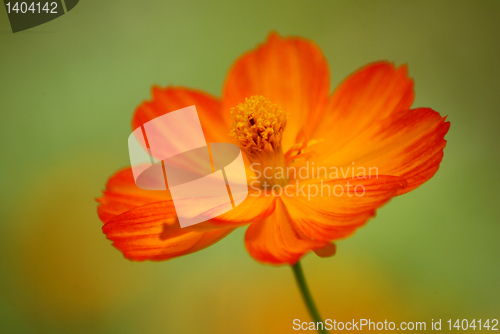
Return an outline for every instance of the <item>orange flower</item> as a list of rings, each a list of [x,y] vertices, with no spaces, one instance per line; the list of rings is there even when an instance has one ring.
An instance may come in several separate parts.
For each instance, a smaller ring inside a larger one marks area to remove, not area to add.
[[[152,101],[141,103],[131,120],[134,129],[163,114],[192,105],[196,106],[207,142],[236,142],[244,151],[250,187],[247,199],[234,209],[212,220],[184,228],[179,227],[169,192],[144,190],[136,187],[130,168],[119,171],[109,179],[99,203],[98,214],[104,224],[103,231],[116,247],[130,260],[164,260],[198,251],[222,239],[236,228],[249,224],[245,237],[246,248],[253,258],[262,263],[277,264],[294,264],[304,255],[312,250],[322,257],[335,253],[334,241],[349,236],[376,214],[375,210],[395,196],[409,192],[430,179],[438,170],[446,143],[444,139],[450,124],[435,111],[427,108],[410,109],[414,99],[413,82],[408,76],[406,65],[396,68],[394,64],[382,61],[365,66],[350,76],[331,94],[328,64],[317,45],[303,38],[283,38],[273,32],[264,44],[240,57],[230,70],[225,82],[221,99],[200,91],[181,87],[152,88]]]

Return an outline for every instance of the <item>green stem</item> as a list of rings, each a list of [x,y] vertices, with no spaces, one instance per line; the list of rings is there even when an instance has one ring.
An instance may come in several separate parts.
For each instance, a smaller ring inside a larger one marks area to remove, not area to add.
[[[324,323],[317,309],[313,300],[305,279],[301,265],[299,260],[292,268],[298,285],[305,303],[308,309],[310,315],[314,322],[317,324],[318,332],[322,334],[329,334],[325,329],[319,329],[318,322]]]

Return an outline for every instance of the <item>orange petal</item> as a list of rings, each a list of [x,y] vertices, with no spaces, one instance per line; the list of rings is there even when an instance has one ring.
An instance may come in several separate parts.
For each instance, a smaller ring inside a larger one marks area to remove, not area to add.
[[[115,217],[104,224],[103,231],[109,240],[113,241],[113,245],[123,253],[126,258],[136,261],[150,260],[155,261],[165,260],[183,255],[189,254],[207,247],[227,236],[235,228],[225,228],[209,229],[205,231],[200,231],[189,228],[181,229],[176,220],[176,215],[172,201],[164,201],[141,206]]]
[[[229,130],[229,120],[221,115],[220,103],[218,99],[206,93],[192,89],[177,87],[168,87],[164,89],[156,86],[152,88],[152,100],[143,102],[136,110],[132,120],[132,129],[134,130],[145,123],[153,119],[169,112],[193,105],[195,105],[198,113],[204,134],[207,142],[230,142],[230,137],[228,136]]]
[[[328,256],[333,255],[335,250],[330,241],[349,236],[375,214],[375,209],[381,206],[391,198],[396,195],[398,190],[406,186],[406,181],[402,178],[390,176],[380,176],[372,179],[360,179],[336,180],[327,182],[322,185],[312,183],[306,184],[290,185],[276,201],[276,208],[273,214],[262,220],[253,223],[248,227],[245,237],[246,248],[253,258],[260,262],[278,265],[285,264],[294,264],[304,255],[313,249],[321,255]],[[323,188],[324,193],[321,193],[321,186],[331,188],[329,193]],[[311,187],[317,187],[318,191],[313,196]],[[342,194],[338,189],[343,189]]]
[[[248,251],[254,259],[260,262],[265,263],[278,265],[289,264],[294,265],[300,258],[300,257],[310,250],[325,247],[326,243],[302,237],[289,220],[287,210],[281,199],[277,199],[276,209],[272,215],[260,221],[252,223],[248,228],[245,235],[245,244]]]
[[[172,199],[167,187],[167,191],[145,190],[137,187],[134,181],[131,168],[126,168],[114,174],[108,181],[101,197],[96,199],[99,204],[98,213],[101,220],[105,223],[118,215],[143,205]],[[259,191],[249,188],[249,192],[247,198],[235,208],[211,220],[213,226],[235,227],[245,225],[254,220],[266,217],[274,211],[275,205],[275,199],[273,195],[263,191]],[[180,200],[180,205],[196,205],[196,200]]]
[[[135,184],[131,169],[127,168],[118,172],[109,179],[102,197],[96,199],[100,204],[98,211],[99,217],[104,222],[103,230],[107,237],[114,242],[114,246],[120,250],[127,258],[138,261],[147,260],[163,260],[197,251],[208,246],[221,239],[232,231],[234,227],[215,228],[207,223],[198,224],[190,228],[181,229],[177,222],[176,217],[168,191],[156,191],[139,189]]]
[[[230,118],[230,109],[243,102],[248,97],[255,95],[261,95],[283,108],[284,111],[290,114],[283,140],[283,146],[286,151],[295,141],[295,137],[305,125],[306,134],[310,134],[320,119],[328,99],[330,79],[328,65],[319,47],[312,42],[298,37],[290,38],[282,38],[276,33],[271,33],[264,44],[240,57],[232,67],[225,81],[222,100],[224,117]]]
[[[281,196],[285,204],[291,221],[296,230],[305,237],[326,242],[347,237],[353,233],[358,228],[366,223],[368,219],[375,215],[375,210],[383,205],[407,185],[406,181],[400,177],[379,175],[381,176],[364,179],[351,179],[335,180],[321,183],[301,183],[287,190],[287,196]]]
[[[276,203],[276,197],[270,192],[260,191],[253,191],[249,188],[249,193],[246,199],[235,208],[209,221],[214,225],[221,226],[240,226],[245,225],[253,221],[260,220],[270,215],[275,211]]]
[[[178,199],[175,203],[176,208],[191,209],[207,217],[218,215],[206,221],[189,227],[190,229],[197,230],[212,229],[222,227],[238,227],[246,225],[255,220],[259,220],[268,216],[274,212],[276,203],[276,199],[272,192],[268,191],[256,191],[249,188],[249,193],[245,200],[237,206],[233,208],[231,203],[224,203],[218,206],[212,208],[206,211],[198,210],[197,207],[205,199],[201,197],[194,198]],[[219,212],[226,212],[221,214]],[[202,207],[207,207],[203,205]]]
[[[412,110],[401,111],[373,124],[361,134],[339,149],[319,157],[317,163],[326,166],[334,166],[345,171],[349,168],[356,173],[361,173],[364,169],[367,173],[385,175],[391,175],[403,177],[408,183],[408,187],[399,190],[400,195],[416,188],[431,178],[437,171],[443,156],[443,150],[446,144],[444,137],[449,130],[450,124],[436,112],[426,107]]]
[[[161,191],[145,190],[136,186],[131,169],[130,167],[117,172],[109,179],[103,192],[103,196],[97,199],[100,204],[98,208],[98,214],[102,222],[105,223],[118,215],[140,206],[147,204],[171,199],[169,191]]]
[[[397,68],[391,63],[383,61],[370,64],[353,73],[338,86],[334,92],[320,126],[314,134],[314,138],[322,138],[326,139],[325,147],[333,151],[340,147],[361,133],[374,122],[399,111],[409,109],[414,101],[413,80],[408,75],[408,70],[406,65]]]

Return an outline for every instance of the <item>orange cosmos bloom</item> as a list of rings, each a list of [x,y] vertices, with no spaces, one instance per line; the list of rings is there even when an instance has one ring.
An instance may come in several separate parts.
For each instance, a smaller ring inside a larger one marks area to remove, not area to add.
[[[294,264],[304,255],[312,250],[321,256],[332,255],[336,249],[332,241],[348,236],[374,216],[377,209],[393,197],[409,192],[430,179],[438,170],[446,143],[444,139],[450,124],[434,110],[426,108],[410,109],[414,99],[413,81],[408,77],[406,64],[397,68],[391,63],[382,61],[370,64],[353,73],[331,94],[328,65],[320,49],[313,42],[300,38],[283,38],[273,32],[264,44],[241,56],[230,69],[224,85],[221,99],[200,91],[180,87],[152,88],[152,101],[141,103],[132,118],[132,130],[163,114],[192,105],[196,106],[207,142],[236,142],[244,153],[250,185],[248,198],[236,208],[212,220],[180,229],[169,192],[144,190],[136,187],[130,168],[119,171],[109,179],[99,203],[98,214],[104,224],[103,231],[116,247],[130,260],[164,260],[198,251],[222,239],[238,227],[249,225],[245,235],[245,245],[251,256],[259,262],[273,264]],[[278,172],[291,169],[310,171],[306,176]],[[311,195],[306,190],[327,188],[333,192]],[[352,194],[353,189],[363,193]],[[365,171],[361,178],[358,171]]]

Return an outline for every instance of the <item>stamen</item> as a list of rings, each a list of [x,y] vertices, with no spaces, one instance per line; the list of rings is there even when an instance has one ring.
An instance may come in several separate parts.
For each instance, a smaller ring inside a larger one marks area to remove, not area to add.
[[[271,152],[278,152],[281,147],[282,136],[286,126],[288,115],[279,107],[262,96],[253,96],[249,98],[246,98],[244,102],[231,109],[231,113],[233,121],[231,127],[230,135],[234,138],[236,142],[250,154],[257,153],[264,151]]]

